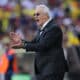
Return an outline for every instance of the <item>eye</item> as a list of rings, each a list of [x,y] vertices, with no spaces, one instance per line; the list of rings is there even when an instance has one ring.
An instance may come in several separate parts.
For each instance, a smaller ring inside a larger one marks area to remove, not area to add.
[[[41,14],[39,13],[35,13],[34,16],[39,16]]]

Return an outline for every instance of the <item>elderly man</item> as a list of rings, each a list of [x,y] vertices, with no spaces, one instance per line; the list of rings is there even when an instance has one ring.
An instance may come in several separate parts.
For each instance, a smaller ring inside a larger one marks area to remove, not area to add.
[[[66,62],[64,56],[62,45],[62,32],[58,25],[57,25],[53,19],[51,19],[50,12],[48,7],[44,5],[38,5],[35,10],[35,12],[34,17],[39,29],[40,29],[38,35],[32,42],[28,42],[24,40],[21,40],[19,36],[16,33],[12,32],[10,34],[11,40],[12,40],[10,45],[12,46],[10,47],[19,48],[23,48],[27,50],[28,51],[34,51],[36,52],[35,61],[35,69],[36,79],[39,80],[63,80],[64,74],[67,69],[66,66]]]

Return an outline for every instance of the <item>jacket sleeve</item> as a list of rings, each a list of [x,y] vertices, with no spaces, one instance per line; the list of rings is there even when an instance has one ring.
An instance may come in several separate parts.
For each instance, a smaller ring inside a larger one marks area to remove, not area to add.
[[[41,38],[39,42],[33,43],[25,43],[25,44],[24,48],[28,51],[34,51],[38,52],[47,50],[48,49],[55,44],[55,42],[59,39],[60,39],[61,36],[62,38],[62,33],[60,28],[59,27],[55,27],[47,31],[45,35],[43,35],[45,36]]]

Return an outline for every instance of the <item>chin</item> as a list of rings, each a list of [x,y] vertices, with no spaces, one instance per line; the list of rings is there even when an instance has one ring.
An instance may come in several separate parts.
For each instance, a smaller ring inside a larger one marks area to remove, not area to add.
[[[38,26],[40,26],[40,23],[37,23]]]

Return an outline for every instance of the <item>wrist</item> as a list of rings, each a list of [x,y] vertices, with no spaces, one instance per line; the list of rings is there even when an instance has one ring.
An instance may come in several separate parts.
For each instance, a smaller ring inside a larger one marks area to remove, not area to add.
[[[27,44],[25,40],[22,40],[22,42],[21,47],[25,49]]]

